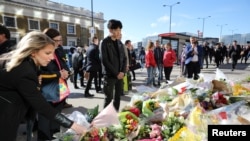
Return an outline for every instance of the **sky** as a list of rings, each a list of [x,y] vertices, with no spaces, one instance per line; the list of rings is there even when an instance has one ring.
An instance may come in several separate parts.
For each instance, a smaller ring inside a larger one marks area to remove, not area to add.
[[[123,41],[128,39],[134,42],[142,41],[142,39],[148,36],[151,36],[169,32],[170,18],[170,7],[172,7],[171,22],[171,32],[187,32],[197,34],[199,29],[200,33],[204,28],[204,37],[215,37],[219,38],[222,35],[243,34],[250,33],[250,16],[249,12],[250,8],[250,0],[93,0],[93,12],[100,12],[104,13],[104,20],[117,19],[123,23],[122,34]],[[56,2],[77,7],[82,7],[91,10],[91,0],[49,0]],[[109,33],[107,29],[107,21],[104,25],[105,28],[104,33],[106,37]],[[180,2],[180,5],[175,3]],[[163,5],[169,5],[164,7]]]

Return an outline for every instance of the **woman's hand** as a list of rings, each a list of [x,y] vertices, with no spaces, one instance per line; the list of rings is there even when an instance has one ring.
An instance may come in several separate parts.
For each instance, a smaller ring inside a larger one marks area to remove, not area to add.
[[[72,129],[77,133],[75,134],[81,135],[86,133],[87,131],[87,129],[81,125],[78,124],[74,122],[72,126],[71,125],[71,129]]]
[[[60,72],[62,80],[63,79],[67,79],[69,75],[68,71],[64,69],[63,68]]]

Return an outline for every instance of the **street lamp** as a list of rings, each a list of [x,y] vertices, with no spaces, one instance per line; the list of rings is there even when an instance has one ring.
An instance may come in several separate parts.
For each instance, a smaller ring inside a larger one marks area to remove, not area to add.
[[[170,7],[170,18],[169,29],[169,33],[171,33],[171,25],[172,11],[172,7],[177,4],[180,4],[180,2],[176,2],[178,3],[175,3],[171,5],[163,5],[163,7],[167,7],[166,6]]]
[[[93,28],[93,0],[91,0],[91,24]]]
[[[222,40],[221,41],[222,36],[221,38],[222,34],[222,30],[223,26],[229,25],[227,24],[221,24],[223,25],[218,25],[216,26],[220,26],[220,43]]]
[[[202,17],[204,18],[199,17],[198,19],[202,19],[203,20],[202,33],[202,39],[204,35],[204,31],[205,19],[210,18],[212,16],[208,16],[206,17]]]

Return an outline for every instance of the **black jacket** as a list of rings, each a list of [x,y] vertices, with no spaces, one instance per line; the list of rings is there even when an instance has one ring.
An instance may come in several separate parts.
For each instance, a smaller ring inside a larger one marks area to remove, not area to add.
[[[54,120],[65,127],[70,127],[74,123],[67,118],[51,107],[41,94],[39,89],[38,76],[38,68],[35,64],[33,60],[29,58],[27,58],[18,66],[14,68],[9,72],[2,68],[0,70],[0,128],[0,139],[3,140],[14,141],[16,137],[18,128],[20,123],[26,115],[29,108],[31,108],[43,115],[50,120]]]
[[[121,72],[125,73],[126,71],[126,67],[127,63],[126,56],[125,56],[123,44],[122,45],[121,41],[117,40],[114,42],[117,43],[117,50],[111,38],[112,37],[107,37],[102,41],[101,48],[101,60],[103,64],[103,68],[102,68],[104,76],[106,75],[106,76],[114,78],[116,78],[120,71]]]
[[[94,71],[96,72],[100,70],[101,68],[101,66],[100,53],[97,45],[93,44],[91,44],[88,48],[86,52],[86,71],[89,72]]]
[[[0,45],[0,55],[8,52],[11,51],[11,42],[8,40],[7,40],[1,44]]]
[[[163,58],[164,52],[162,48],[160,47],[155,47],[154,50],[154,57],[157,64],[157,66],[161,64],[163,64]]]

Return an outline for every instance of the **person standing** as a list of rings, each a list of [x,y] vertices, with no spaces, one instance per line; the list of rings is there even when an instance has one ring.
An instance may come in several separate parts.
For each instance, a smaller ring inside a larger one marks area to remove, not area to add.
[[[87,131],[87,127],[83,127],[75,123],[62,114],[57,110],[50,105],[44,98],[40,91],[40,83],[38,77],[39,73],[39,69],[41,66],[45,67],[50,61],[54,59],[54,55],[55,45],[54,41],[47,36],[41,32],[37,31],[32,31],[25,35],[20,41],[17,45],[17,48],[11,52],[7,53],[6,56],[0,58],[0,67],[1,65],[0,74],[0,130],[0,139],[3,141],[15,141],[17,136],[17,132],[20,124],[27,114],[28,109],[32,109],[45,116],[47,120],[53,121],[66,128],[70,128],[76,131],[77,134],[81,134]]]
[[[128,54],[129,66],[129,71],[132,73],[133,77],[133,81],[136,80],[134,68],[133,70],[134,66],[135,68],[136,62],[136,55],[133,49],[133,47],[131,43],[131,40],[126,40],[125,43],[125,45],[127,49]]]
[[[120,103],[120,95],[122,94],[123,88],[123,78],[126,71],[127,62],[126,61],[126,57],[124,52],[124,48],[122,44],[120,44],[120,36],[122,28],[122,24],[119,20],[111,19],[108,23],[108,29],[110,33],[110,35],[104,39],[103,40],[101,46],[101,60],[103,65],[104,85],[103,90],[105,94],[104,107],[106,107],[112,100],[113,98],[113,103],[116,110],[119,111]]]
[[[162,75],[163,69],[163,56],[164,52],[160,45],[160,44],[159,40],[157,40],[155,41],[154,56],[157,66],[158,74],[158,86],[160,86],[160,82],[163,78],[163,73]]]
[[[173,51],[171,43],[167,43],[166,45],[165,43],[165,50],[163,58],[164,71],[166,81],[167,79],[167,84],[170,79],[170,77],[173,67],[174,63],[176,60],[176,54],[174,50]]]
[[[62,48],[59,46],[61,46],[62,38],[60,34],[56,29],[51,28],[47,28],[42,32],[45,34],[49,37],[55,42],[55,47],[54,58],[52,61],[51,60],[47,66],[42,66],[40,69],[40,76],[42,81],[41,86],[41,91],[44,85],[53,85],[54,80],[55,81],[59,84],[59,78],[65,79],[65,83],[69,76],[69,72],[68,69],[64,63],[66,63],[63,59],[63,50],[61,51]],[[37,136],[38,140],[49,140],[53,139],[53,134],[60,131],[60,126],[55,122],[47,119],[44,115],[40,114],[38,114],[38,127]],[[60,112],[61,112],[64,107],[66,103],[66,98],[61,101],[55,102],[48,101],[49,104],[53,107]],[[66,107],[72,107],[72,105],[70,105]]]
[[[233,41],[233,45],[232,45],[230,50],[229,51],[229,56],[232,60],[232,67],[231,69],[233,72],[237,64],[238,59],[240,59],[241,48],[240,45],[238,45],[236,40]]]
[[[222,48],[220,43],[216,43],[215,50],[214,59],[215,57],[216,68],[220,68],[219,67],[221,63],[221,58],[223,57]]]
[[[141,71],[144,67],[145,61],[145,52],[144,47],[141,47],[139,54],[139,57],[141,65]]]
[[[180,60],[181,63],[180,68],[181,66],[180,72],[181,70],[181,76],[182,76],[186,77],[187,73],[185,62],[186,55],[185,52],[186,48],[186,44],[184,43],[183,45],[181,54],[180,58],[181,62]]]
[[[209,49],[209,43],[208,42],[204,42],[202,47],[203,49],[203,53],[202,66],[204,65],[204,60],[206,64],[206,68],[208,68],[208,59],[210,47]]]
[[[153,85],[154,86],[156,87],[157,85],[155,83],[155,76],[154,72],[155,74],[155,69],[157,66],[154,55],[154,43],[151,41],[149,41],[146,48],[145,62],[145,66],[147,69],[147,81],[146,85],[149,86]]]
[[[202,47],[198,45],[198,42],[196,38],[194,37],[190,37],[190,43],[191,44],[187,45],[186,50],[186,58],[185,62],[187,70],[188,76],[188,78],[194,78],[192,79],[196,80],[200,77],[198,75],[200,72],[200,70],[202,58]]]
[[[75,89],[79,89],[78,85],[77,84],[78,76],[80,76],[80,85],[83,86],[83,62],[84,58],[83,53],[83,48],[81,47],[77,47],[75,51],[72,56],[72,65],[74,72],[74,76],[73,81],[74,87]]]
[[[87,79],[87,83],[84,96],[87,97],[93,97],[94,95],[89,93],[90,88],[92,83],[93,78],[94,80],[95,87],[97,94],[100,90],[101,92],[101,88],[98,85],[97,78],[97,74],[101,67],[101,62],[99,56],[99,51],[98,47],[99,41],[97,37],[93,37],[92,39],[92,43],[88,48],[86,52],[86,70],[85,75]]]
[[[11,51],[11,47],[10,36],[10,31],[4,26],[0,24],[0,55],[8,52]]]

